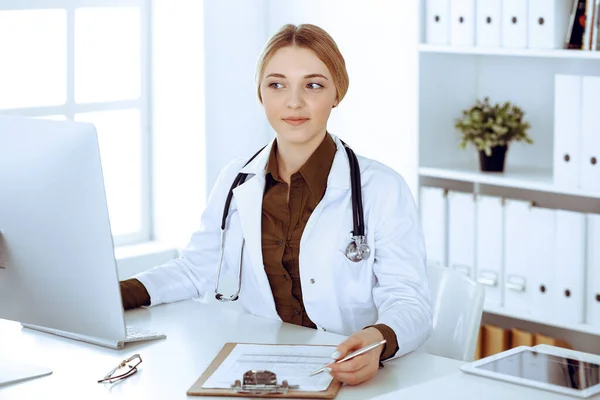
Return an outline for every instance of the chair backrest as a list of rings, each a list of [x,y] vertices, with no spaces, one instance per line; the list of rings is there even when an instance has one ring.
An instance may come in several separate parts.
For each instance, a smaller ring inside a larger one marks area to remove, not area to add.
[[[428,275],[433,311],[433,329],[430,337],[421,348],[425,352],[449,358],[465,361],[473,361],[479,332],[485,295],[484,287],[456,271],[438,264],[428,265]]]

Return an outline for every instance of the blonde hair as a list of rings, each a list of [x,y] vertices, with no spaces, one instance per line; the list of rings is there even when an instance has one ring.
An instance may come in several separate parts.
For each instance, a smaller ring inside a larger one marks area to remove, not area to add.
[[[258,97],[262,104],[262,97],[260,91],[260,87],[265,68],[270,59],[276,51],[282,48],[290,46],[295,46],[311,50],[326,66],[331,74],[337,93],[337,103],[341,102],[347,92],[349,85],[349,79],[344,59],[337,45],[331,36],[324,30],[316,25],[308,24],[302,24],[297,26],[292,24],[286,24],[275,34],[270,39],[265,46],[257,65],[256,78]]]

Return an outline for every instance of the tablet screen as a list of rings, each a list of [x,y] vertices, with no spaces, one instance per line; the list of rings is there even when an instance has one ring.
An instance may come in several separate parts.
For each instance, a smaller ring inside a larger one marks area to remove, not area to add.
[[[600,383],[600,366],[595,363],[584,362],[569,358],[541,353],[529,350],[524,351],[480,365],[477,368],[522,378],[538,382],[556,385],[562,387],[580,390],[588,389]]]

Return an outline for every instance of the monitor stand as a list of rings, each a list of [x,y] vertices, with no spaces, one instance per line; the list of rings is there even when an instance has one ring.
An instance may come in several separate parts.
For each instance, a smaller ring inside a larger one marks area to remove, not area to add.
[[[36,365],[25,363],[20,361],[16,361],[0,358],[0,388],[6,385],[48,375],[53,372],[48,368]]]

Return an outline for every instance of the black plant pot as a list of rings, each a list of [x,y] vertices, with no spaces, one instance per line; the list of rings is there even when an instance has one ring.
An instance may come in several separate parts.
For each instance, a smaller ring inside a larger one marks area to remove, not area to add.
[[[505,159],[508,146],[504,145],[505,146],[496,146],[491,149],[491,156],[486,155],[485,151],[480,151],[479,154],[480,167],[482,171],[491,172],[503,172],[504,170]]]

